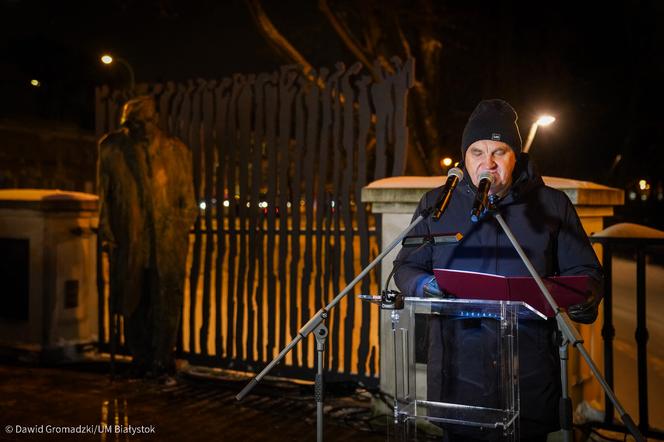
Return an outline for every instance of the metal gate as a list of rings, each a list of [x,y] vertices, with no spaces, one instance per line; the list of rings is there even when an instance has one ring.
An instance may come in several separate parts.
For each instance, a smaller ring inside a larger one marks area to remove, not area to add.
[[[395,59],[392,73],[385,72],[380,83],[373,83],[357,63],[348,69],[340,62],[333,73],[324,68],[306,75],[289,65],[276,72],[178,84],[139,85],[137,93],[155,96],[161,128],[185,142],[193,152],[194,180],[200,211],[191,233],[187,283],[178,352],[192,363],[256,371],[276,356],[311,316],[340,292],[379,252],[379,225],[360,199],[361,188],[374,179],[404,174],[407,147],[406,98],[413,79],[413,59],[403,63]],[[332,311],[328,323],[330,330],[327,370],[332,379],[357,379],[376,385],[378,372],[378,310],[354,298],[359,293],[378,293],[380,274],[367,277]],[[135,93],[98,88],[96,92],[97,136],[117,128],[122,104]],[[314,363],[314,344],[311,338],[292,351],[273,374],[310,378]],[[107,269],[100,268],[100,348],[109,348]]]

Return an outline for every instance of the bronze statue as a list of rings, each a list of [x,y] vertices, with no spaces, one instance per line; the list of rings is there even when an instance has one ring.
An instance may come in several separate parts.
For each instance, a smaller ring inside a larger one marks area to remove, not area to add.
[[[133,367],[138,376],[159,377],[175,374],[174,348],[181,316],[186,269],[189,230],[196,216],[196,207],[193,187],[191,154],[188,148],[176,138],[170,137],[157,127],[157,116],[154,100],[150,97],[138,97],[127,102],[123,109],[120,129],[104,136],[100,141],[99,167],[101,212],[100,217],[100,240],[108,245],[110,265],[110,293],[119,313],[124,316],[125,340],[133,357]]]

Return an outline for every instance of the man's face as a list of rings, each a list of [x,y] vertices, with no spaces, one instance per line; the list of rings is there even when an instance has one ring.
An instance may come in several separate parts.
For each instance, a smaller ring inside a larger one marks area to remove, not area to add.
[[[503,196],[509,188],[512,182],[512,175],[516,162],[516,156],[512,149],[504,142],[488,140],[478,140],[469,146],[466,152],[465,159],[465,165],[473,184],[477,186],[479,182],[479,175],[485,171],[491,173],[494,180],[489,193]]]

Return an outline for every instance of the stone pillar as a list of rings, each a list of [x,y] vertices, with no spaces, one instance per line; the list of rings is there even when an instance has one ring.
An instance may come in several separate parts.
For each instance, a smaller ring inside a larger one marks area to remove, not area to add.
[[[381,216],[382,227],[381,247],[387,246],[409,223],[420,199],[424,193],[444,183],[445,177],[394,177],[374,181],[362,189],[362,202],[372,204],[372,212]],[[588,182],[562,178],[543,177],[546,184],[566,193],[575,207],[587,234],[601,231],[604,227],[604,219],[613,215],[613,206],[624,205],[624,194],[622,190]],[[599,385],[594,379],[583,359],[574,349],[570,349],[569,373],[570,395],[576,404],[583,399],[603,406],[603,394]],[[380,350],[380,384],[382,391],[393,394],[394,373],[390,363],[393,350],[389,335],[390,325],[389,313],[381,312]],[[579,327],[585,340],[584,345],[599,368],[603,367],[601,332],[602,316],[592,325],[583,325]],[[400,247],[398,246],[383,260],[381,270],[383,289],[387,276],[392,268],[392,263]],[[599,245],[594,245],[596,252],[601,259],[601,250]]]
[[[0,242],[5,250],[0,269],[3,273],[3,288],[0,296],[0,345],[36,353],[49,360],[78,359],[77,350],[83,344],[95,343],[98,339],[98,299],[96,283],[96,237],[98,196],[89,194],[51,190],[27,189],[0,190]]]

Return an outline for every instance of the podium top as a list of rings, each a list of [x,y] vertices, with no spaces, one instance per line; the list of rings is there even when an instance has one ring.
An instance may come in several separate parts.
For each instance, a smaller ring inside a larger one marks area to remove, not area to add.
[[[449,316],[460,318],[475,318],[479,319],[484,318],[501,319],[504,314],[504,309],[509,309],[515,313],[519,320],[541,320],[546,319],[546,316],[525,302],[519,301],[505,301],[461,299],[426,298],[412,297],[405,297],[406,307],[410,303],[416,314],[425,314]]]
[[[419,314],[440,315],[460,318],[486,318],[501,319],[505,308],[515,312],[519,320],[539,320],[546,319],[546,316],[525,302],[519,301],[506,301],[462,299],[406,297],[404,299],[406,307],[414,308],[414,313]],[[381,296],[375,295],[358,295],[359,299],[381,306]]]

